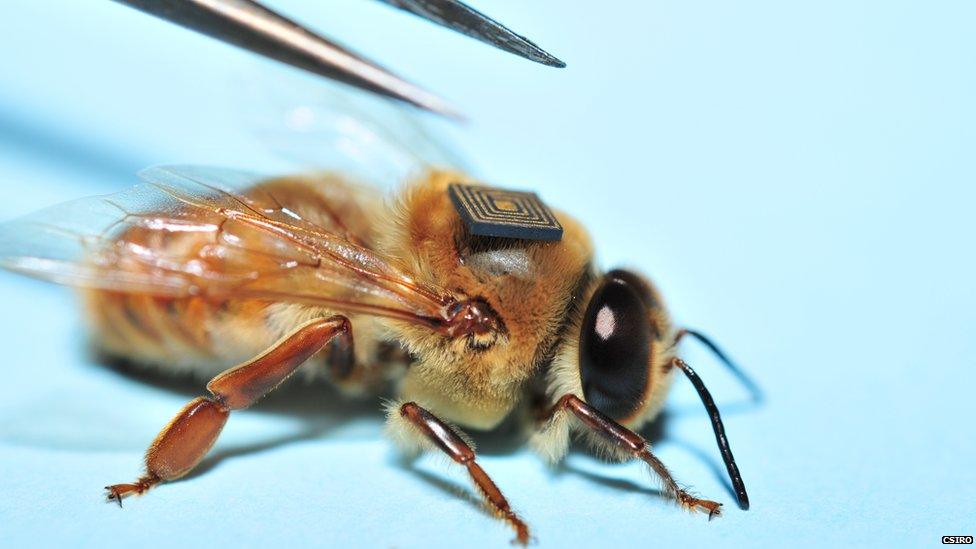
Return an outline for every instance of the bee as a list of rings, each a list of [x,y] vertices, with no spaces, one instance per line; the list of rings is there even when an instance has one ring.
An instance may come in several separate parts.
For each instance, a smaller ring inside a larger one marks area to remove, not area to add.
[[[662,482],[665,493],[684,509],[718,515],[722,504],[694,496],[681,488],[638,431],[658,414],[678,371],[692,381],[707,410],[740,507],[748,508],[748,496],[726,438],[717,407],[695,371],[677,356],[677,343],[688,335],[717,350],[703,335],[674,326],[661,295],[648,278],[628,270],[599,271],[587,230],[571,216],[538,204],[561,231],[559,240],[479,234],[452,197],[452,189],[478,183],[463,172],[432,165],[406,183],[393,199],[338,172],[272,178],[226,169],[192,166],[151,167],[140,174],[145,183],[120,193],[72,202],[6,224],[0,231],[0,265],[9,270],[79,288],[94,342],[108,354],[156,369],[208,379],[205,393],[182,408],[148,446],[144,474],[134,481],[106,486],[108,500],[117,502],[188,474],[208,453],[232,412],[248,408],[299,370],[327,379],[349,394],[376,395],[392,384],[396,400],[386,404],[388,434],[407,452],[438,451],[465,468],[489,510],[513,529],[517,543],[529,542],[531,530],[481,465],[462,428],[491,431],[511,417],[524,426],[530,446],[553,464],[566,456],[572,433],[580,434],[597,451],[615,460],[643,460]],[[501,209],[519,206],[501,201]]]

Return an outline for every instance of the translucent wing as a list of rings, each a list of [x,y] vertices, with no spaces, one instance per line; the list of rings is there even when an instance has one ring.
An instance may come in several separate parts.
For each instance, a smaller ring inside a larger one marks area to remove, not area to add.
[[[282,204],[268,186],[253,187],[267,179],[248,173],[211,167],[152,167],[139,174],[147,183],[119,193],[67,203],[3,225],[0,229],[0,267],[63,284],[87,288],[170,297],[200,296],[209,299],[248,298],[324,305],[342,311],[367,313],[436,325],[444,321],[452,298],[443,290],[416,282],[403,266],[369,248],[363,237],[351,234],[338,214],[313,223]]]
[[[249,131],[269,149],[296,170],[326,169],[340,171],[361,181],[387,189],[394,188],[428,170],[437,168],[472,173],[459,155],[443,144],[447,127],[436,128],[438,122],[413,109],[348,89],[341,85],[312,81],[303,75],[262,64],[262,78],[241,78],[235,89],[235,96],[241,105],[241,117]]]

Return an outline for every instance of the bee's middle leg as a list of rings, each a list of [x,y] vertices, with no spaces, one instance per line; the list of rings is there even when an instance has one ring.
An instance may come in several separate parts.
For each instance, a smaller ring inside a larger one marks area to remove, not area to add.
[[[468,443],[448,425],[424,408],[413,402],[406,402],[390,414],[397,414],[419,432],[418,434],[449,456],[454,461],[465,466],[469,475],[493,513],[510,524],[517,534],[514,542],[524,545],[530,541],[528,525],[514,512],[498,487],[476,461],[476,454]]]
[[[198,464],[216,441],[231,411],[247,408],[279,385],[307,360],[321,350],[336,337],[342,337],[351,354],[351,325],[346,317],[334,316],[329,318],[310,321],[282,339],[256,358],[222,372],[206,385],[212,396],[196,398],[183,408],[157,436],[148,449],[145,458],[146,474],[135,482],[108,486],[108,499],[119,501],[130,494],[141,494],[157,484],[184,476]]]

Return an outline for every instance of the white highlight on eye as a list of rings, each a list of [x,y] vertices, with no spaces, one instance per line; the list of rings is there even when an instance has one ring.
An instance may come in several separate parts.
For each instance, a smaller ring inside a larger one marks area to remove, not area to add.
[[[598,312],[596,316],[595,329],[596,333],[604,340],[608,340],[614,333],[616,321],[613,311],[609,307],[605,305]]]

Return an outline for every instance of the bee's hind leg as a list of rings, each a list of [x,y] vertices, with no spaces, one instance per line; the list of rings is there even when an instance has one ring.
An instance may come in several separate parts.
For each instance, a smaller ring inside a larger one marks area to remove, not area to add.
[[[450,426],[419,405],[412,401],[390,409],[391,428],[402,431],[394,434],[400,437],[423,437],[419,440],[413,439],[400,441],[410,445],[419,441],[421,446],[432,445],[445,453],[455,462],[465,466],[472,480],[486,503],[494,514],[509,523],[516,532],[515,542],[525,546],[530,539],[528,526],[512,509],[501,491],[476,461],[476,455],[470,444]],[[401,420],[406,422],[406,426],[401,424]]]
[[[644,438],[623,426],[589,405],[573,394],[567,394],[560,398],[546,416],[546,428],[560,423],[561,415],[570,414],[607,444],[612,454],[622,459],[638,458],[645,462],[660,479],[665,493],[688,511],[707,511],[709,519],[721,514],[721,503],[695,497],[680,487],[665,466],[650,450],[650,446]]]
[[[275,343],[272,347],[252,360],[229,369],[214,377],[206,386],[212,396],[196,398],[184,407],[157,436],[148,449],[145,456],[146,474],[135,482],[106,486],[108,499],[121,503],[121,499],[129,495],[143,493],[161,482],[177,479],[191,471],[207,453],[218,437],[231,411],[247,408],[279,385],[307,360],[321,350],[337,336],[346,339],[344,347],[351,353],[351,325],[345,317],[335,316],[329,318],[310,321]]]

